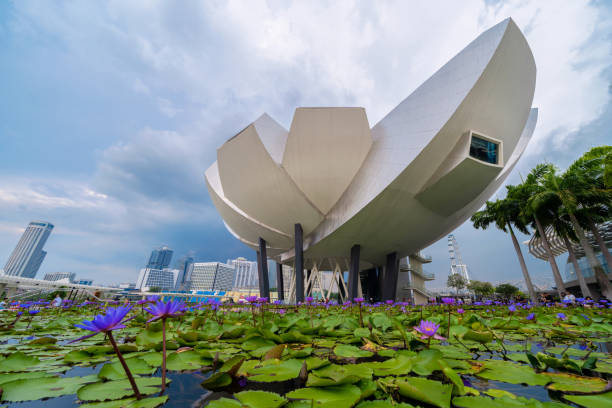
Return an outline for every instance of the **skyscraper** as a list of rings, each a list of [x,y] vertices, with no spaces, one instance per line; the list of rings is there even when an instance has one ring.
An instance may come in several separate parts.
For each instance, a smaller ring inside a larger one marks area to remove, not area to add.
[[[153,250],[151,254],[146,268],[155,269],[163,269],[168,268],[172,258],[173,254],[173,250],[166,246],[161,247]]]
[[[235,268],[235,276],[233,286],[236,289],[258,289],[259,281],[258,276],[257,263],[255,262],[249,261],[242,257],[232,260],[228,260],[227,263]]]
[[[4,274],[11,276],[20,276],[28,278],[34,278],[47,253],[42,249],[54,227],[51,223],[42,221],[31,221],[21,237],[16,247],[9,258],[4,268]]]

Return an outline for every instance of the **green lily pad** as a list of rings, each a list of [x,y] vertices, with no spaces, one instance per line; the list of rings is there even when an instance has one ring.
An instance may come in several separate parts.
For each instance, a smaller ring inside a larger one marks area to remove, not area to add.
[[[212,360],[207,359],[197,352],[192,350],[188,351],[178,353],[176,352],[167,355],[166,368],[171,371],[198,370],[205,366],[212,364]]]
[[[565,395],[564,398],[570,401],[585,407],[592,408],[609,408],[612,404],[612,392],[607,392],[607,393],[596,395],[588,395],[584,396],[580,395]]]
[[[607,383],[605,380],[597,377],[585,377],[567,373],[544,373],[542,374],[550,378],[553,382],[547,386],[548,389],[556,391],[567,392],[582,392],[586,393],[591,392],[600,392],[606,389]]]
[[[250,408],[278,408],[285,404],[288,401],[283,397],[275,393],[263,391],[243,391],[233,395],[242,403],[242,404]]]
[[[161,396],[148,398],[137,400],[134,398],[130,398],[112,401],[90,403],[79,405],[79,408],[155,408],[160,406],[166,403],[168,399],[168,395]]]
[[[391,402],[387,400],[376,400],[372,401],[361,401],[355,408],[414,408],[414,406],[410,404],[401,402],[401,403]]]
[[[298,389],[285,394],[289,398],[307,400],[312,401],[312,406],[320,407],[339,408],[350,408],[357,402],[358,402],[361,396],[361,391],[357,386],[346,384],[333,387],[318,388],[316,387]]]
[[[450,408],[451,397],[453,386],[450,384],[443,384],[437,381],[429,380],[424,378],[414,377],[397,378],[394,383],[398,386],[400,395],[441,408]]]
[[[375,376],[382,377],[392,375],[406,375],[410,373],[412,366],[412,358],[401,354],[396,357],[380,362],[363,363],[362,366],[368,367],[372,369]]]
[[[119,361],[112,363],[108,363],[103,366],[98,374],[98,377],[109,380],[115,380],[127,378],[125,370]],[[150,375],[156,371],[156,368],[149,365],[143,360],[139,358],[132,358],[125,360],[128,367],[133,375],[141,374]]]
[[[86,352],[82,350],[74,350],[67,353],[64,357],[64,362],[68,364],[87,365],[91,365],[106,361],[109,358],[105,355],[93,355]]]
[[[77,392],[78,398],[83,401],[102,401],[119,399],[134,394],[128,379],[104,382],[99,382],[82,386]],[[135,381],[141,395],[148,395],[159,391],[161,384],[161,379],[158,377],[136,377]]]
[[[27,355],[20,351],[8,355],[8,357],[0,361],[0,372],[14,372],[25,371],[37,365],[41,362],[38,358]]]
[[[412,358],[412,371],[419,375],[424,376],[431,375],[435,371],[440,370],[439,362],[442,358],[442,353],[438,350],[432,349],[421,351],[416,357]]]
[[[484,363],[484,369],[477,373],[476,375],[484,379],[500,381],[515,384],[540,385],[546,385],[550,380],[548,377],[542,374],[535,373],[531,367],[517,363],[499,360],[486,360]]]
[[[452,401],[454,406],[462,408],[521,408],[525,407],[530,408],[570,408],[569,405],[557,402],[543,402],[533,399],[529,399],[522,397],[512,398],[508,396],[504,396],[497,398],[490,398],[482,396],[464,396],[462,397],[455,397]]]
[[[204,380],[200,385],[206,389],[214,390],[226,387],[230,385],[233,381],[232,377],[228,373],[224,372],[218,372],[213,374],[208,378]]]
[[[97,377],[94,375],[83,377],[50,377],[26,378],[8,382],[2,385],[3,392],[2,397],[3,400],[12,402],[27,401],[56,397],[73,394],[85,384],[96,381]]]
[[[337,345],[334,349],[334,354],[339,357],[348,358],[356,358],[369,357],[373,356],[373,353],[369,351],[358,349],[360,348],[350,345],[343,344]]]
[[[24,372],[10,373],[0,374],[0,385],[5,383],[22,379],[30,379],[48,377],[55,377],[53,374],[39,371],[32,372]]]
[[[293,359],[283,361],[276,359],[272,359],[270,360],[266,360],[259,365],[248,371],[249,379],[250,380],[258,382],[269,382],[284,381],[297,378],[301,370],[303,362],[299,360]]]

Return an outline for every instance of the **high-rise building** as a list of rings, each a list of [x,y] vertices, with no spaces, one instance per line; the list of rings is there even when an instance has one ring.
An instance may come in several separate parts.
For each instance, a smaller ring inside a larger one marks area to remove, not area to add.
[[[249,261],[242,257],[240,257],[234,260],[228,260],[227,264],[235,268],[235,276],[233,284],[233,288],[238,290],[243,289],[258,289],[258,271],[256,262]]]
[[[152,288],[158,288],[161,290],[174,290],[176,283],[178,272],[176,269],[165,269],[143,268],[140,271],[135,287],[140,290],[149,290]]]
[[[177,270],[179,271],[176,284],[176,290],[188,290],[188,278],[190,275],[191,269],[194,262],[194,258],[189,256],[184,256],[175,265]]]
[[[84,278],[80,278],[82,279],[78,279],[76,283],[81,285],[85,285],[89,286],[93,285],[93,281],[92,279]]]
[[[166,246],[161,247],[153,250],[149,258],[146,268],[157,269],[161,270],[167,268],[170,264],[173,254],[173,250]]]
[[[189,284],[189,289],[193,291],[212,290],[227,291],[231,290],[234,279],[235,270],[233,266],[217,262],[205,262],[201,263],[193,263],[189,274],[185,280]]]
[[[75,282],[76,276],[76,274],[72,272],[56,272],[52,273],[46,273],[44,276],[43,280],[48,281],[66,281],[67,283],[71,283]]]
[[[43,251],[43,247],[54,227],[51,223],[42,221],[32,221],[25,230],[18,243],[7,262],[4,268],[4,274],[11,276],[20,276],[28,278],[34,278],[46,255],[46,251]]]

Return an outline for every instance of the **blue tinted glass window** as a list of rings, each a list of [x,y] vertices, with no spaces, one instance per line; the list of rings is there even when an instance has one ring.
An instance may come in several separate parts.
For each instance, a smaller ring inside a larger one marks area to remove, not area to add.
[[[493,164],[498,164],[498,144],[489,141],[478,137],[473,135],[471,141],[469,155],[479,160],[487,162]]]

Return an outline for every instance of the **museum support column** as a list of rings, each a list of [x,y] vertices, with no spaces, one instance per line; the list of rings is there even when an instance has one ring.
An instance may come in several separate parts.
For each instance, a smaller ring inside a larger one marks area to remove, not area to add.
[[[277,288],[278,300],[284,301],[284,285],[282,269],[282,264],[277,262],[276,264],[276,268]]]
[[[258,269],[259,287],[260,297],[268,298],[268,300],[270,296],[269,285],[269,281],[267,261],[266,241],[261,237],[259,238],[258,265]]]
[[[360,249],[360,245],[354,245],[351,249],[350,260],[350,267],[349,271],[348,284],[348,300],[353,301],[354,298],[358,296],[359,280],[359,271]]]
[[[294,228],[295,244],[294,246],[295,250],[294,269],[295,275],[295,281],[296,303],[304,302],[304,270],[303,247],[303,232],[301,224],[295,224]]]

